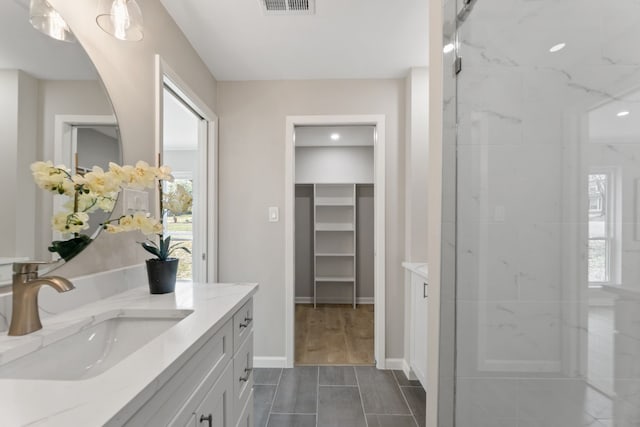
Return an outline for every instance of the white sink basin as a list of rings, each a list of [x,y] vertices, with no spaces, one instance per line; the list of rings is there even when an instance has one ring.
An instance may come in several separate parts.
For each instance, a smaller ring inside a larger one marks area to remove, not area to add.
[[[69,335],[24,356],[0,366],[0,378],[59,380],[79,380],[94,377],[106,371],[192,313],[192,310],[116,310],[95,317],[101,320],[78,331],[76,327],[69,327]]]

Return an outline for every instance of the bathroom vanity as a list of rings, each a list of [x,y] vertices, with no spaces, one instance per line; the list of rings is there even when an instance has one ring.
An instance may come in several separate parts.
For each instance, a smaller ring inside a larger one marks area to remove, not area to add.
[[[427,345],[426,332],[427,328],[428,290],[428,275],[426,263],[413,263],[405,262],[401,265],[406,269],[405,274],[405,307],[408,307],[405,311],[405,353],[409,367],[404,369],[406,375],[411,379],[418,379],[426,390],[427,350]]]
[[[252,298],[257,289],[257,284],[200,284],[179,283],[174,294],[150,295],[146,287],[139,287],[45,319],[43,330],[21,337],[0,336],[0,399],[3,403],[0,413],[0,426],[38,425],[55,426],[142,426],[253,426],[253,311]]]

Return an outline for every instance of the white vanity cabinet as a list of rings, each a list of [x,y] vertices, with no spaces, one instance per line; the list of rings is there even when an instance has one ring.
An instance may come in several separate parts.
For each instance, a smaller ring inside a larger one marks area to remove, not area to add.
[[[233,370],[231,364],[229,364],[222,375],[210,390],[195,411],[186,426],[191,427],[225,427],[234,426],[233,408],[231,396],[233,393]]]
[[[426,264],[406,263],[402,264],[406,268],[405,277],[405,304],[408,309],[405,315],[405,353],[410,370],[409,372],[404,371],[413,379],[417,378],[426,390],[427,354],[428,286]]]
[[[252,400],[253,388],[253,334],[252,299],[249,299],[224,325],[207,338],[203,339],[204,343],[177,371],[124,425],[128,426],[217,427],[232,427],[248,425],[253,422]]]

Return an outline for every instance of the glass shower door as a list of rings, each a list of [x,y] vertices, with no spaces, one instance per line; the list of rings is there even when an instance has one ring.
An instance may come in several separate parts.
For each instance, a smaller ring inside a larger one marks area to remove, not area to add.
[[[444,164],[457,172],[449,182],[455,186],[455,254],[451,254],[455,267],[455,425],[459,427],[507,427],[640,426],[640,48],[640,3],[632,0],[603,1],[599,0],[479,0],[466,18],[457,22],[457,37],[452,47],[463,62],[460,73],[454,78],[456,111],[455,157]],[[463,9],[463,0],[458,0],[457,10]]]

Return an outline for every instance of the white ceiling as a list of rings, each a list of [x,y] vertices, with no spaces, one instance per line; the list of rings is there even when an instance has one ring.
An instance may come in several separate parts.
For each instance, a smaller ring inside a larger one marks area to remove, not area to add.
[[[294,138],[296,147],[339,146],[373,146],[375,139],[375,126],[365,125],[349,125],[347,126],[296,126]]]
[[[29,22],[28,0],[2,0],[0,6],[0,69],[20,69],[39,79],[66,80],[97,80],[97,74],[90,60],[79,43],[67,43],[54,40],[34,29]]]
[[[428,0],[316,0],[316,13],[312,15],[280,16],[266,16],[261,9],[260,0],[161,0],[164,5],[214,75],[219,80],[273,80],[296,79],[375,78],[391,78],[404,77],[410,67],[428,65]]]

